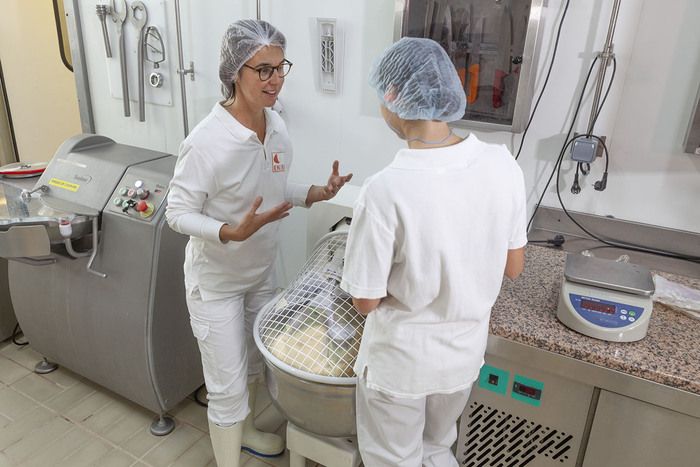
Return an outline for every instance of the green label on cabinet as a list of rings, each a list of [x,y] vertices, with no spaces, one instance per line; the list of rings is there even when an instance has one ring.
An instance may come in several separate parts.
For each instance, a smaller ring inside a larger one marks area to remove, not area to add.
[[[486,364],[481,367],[479,378],[479,387],[500,394],[505,395],[507,391],[509,378],[509,372]]]

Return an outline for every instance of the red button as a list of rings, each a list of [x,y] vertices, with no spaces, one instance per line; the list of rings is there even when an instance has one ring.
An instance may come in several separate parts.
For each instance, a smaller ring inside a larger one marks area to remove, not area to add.
[[[148,208],[147,202],[142,200],[141,200],[137,202],[135,207],[136,211],[141,212],[143,212],[147,210]]]

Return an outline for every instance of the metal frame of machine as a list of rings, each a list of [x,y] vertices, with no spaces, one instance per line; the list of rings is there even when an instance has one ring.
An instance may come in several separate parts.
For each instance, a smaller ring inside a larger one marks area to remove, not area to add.
[[[28,216],[5,222],[0,241],[11,244],[4,251],[10,261],[10,290],[17,317],[32,348],[49,359],[160,415],[151,428],[152,434],[165,435],[174,429],[173,421],[163,415],[200,386],[203,380],[198,347],[191,333],[185,299],[183,272],[185,237],[168,228],[164,214],[168,186],[177,159],[172,155],[119,144],[102,136],[84,135],[69,139],[61,146],[32,192],[24,192],[13,208],[18,212],[42,213],[48,207],[60,207],[61,218]],[[51,366],[44,363],[37,371],[50,372]]]

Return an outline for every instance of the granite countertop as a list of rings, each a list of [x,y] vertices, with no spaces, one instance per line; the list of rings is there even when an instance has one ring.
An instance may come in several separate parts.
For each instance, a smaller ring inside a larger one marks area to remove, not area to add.
[[[528,246],[526,252],[526,264],[524,273],[514,281],[505,279],[498,299],[493,308],[490,326],[491,334],[534,347],[549,351],[672,387],[700,395],[700,322],[666,306],[655,302],[646,338],[636,342],[626,343],[607,342],[583,335],[566,327],[557,320],[556,311],[565,262],[566,253],[562,250],[537,246]],[[653,271],[670,280],[695,288],[700,289],[700,280],[662,272]]]

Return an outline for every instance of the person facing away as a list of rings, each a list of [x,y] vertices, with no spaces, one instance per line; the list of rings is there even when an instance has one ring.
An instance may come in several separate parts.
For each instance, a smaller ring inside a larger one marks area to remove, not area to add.
[[[388,466],[458,466],[451,448],[457,437],[456,422],[464,408],[484,360],[490,312],[500,290],[503,274],[514,280],[524,269],[526,199],[522,172],[505,145],[483,143],[472,134],[463,139],[453,134],[447,123],[462,118],[467,100],[454,66],[441,46],[430,39],[402,38],[380,56],[370,72],[370,85],[377,90],[385,122],[409,147],[399,150],[390,164],[365,182],[355,204],[348,239],[341,287],[351,295],[356,309],[367,317],[355,368],[358,378],[356,399],[358,444],[365,467]]]
[[[337,160],[333,163],[331,175],[324,186],[294,184],[287,180],[292,160],[292,148],[284,122],[270,107],[275,103],[292,64],[285,57],[286,38],[275,27],[264,21],[242,20],[234,23],[227,29],[222,42],[219,72],[224,97],[194,129],[182,144],[170,187],[166,217],[171,229],[190,236],[184,263],[186,297],[193,333],[198,342],[208,396],[209,433],[218,467],[235,467],[239,465],[241,447],[255,455],[266,457],[283,454],[285,447],[282,437],[257,430],[253,424],[256,388],[263,371],[263,360],[253,340],[253,326],[257,313],[275,294],[274,264],[278,249],[279,220],[287,216],[293,205],[308,207],[315,202],[332,198],[352,175],[339,176]]]

